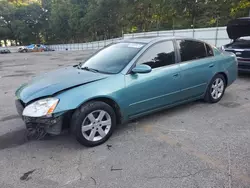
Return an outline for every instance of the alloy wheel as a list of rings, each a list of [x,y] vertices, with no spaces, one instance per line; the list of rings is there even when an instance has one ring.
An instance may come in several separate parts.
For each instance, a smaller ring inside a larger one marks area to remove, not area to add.
[[[216,78],[211,87],[211,94],[212,98],[216,100],[220,98],[223,94],[224,88],[225,87],[224,82],[222,78]]]
[[[87,115],[82,124],[81,131],[82,129],[82,134],[86,140],[87,139],[89,141],[94,141],[94,142],[102,140],[109,132],[111,128],[112,120],[111,122],[111,117],[109,113],[103,110],[98,110],[92,112]]]

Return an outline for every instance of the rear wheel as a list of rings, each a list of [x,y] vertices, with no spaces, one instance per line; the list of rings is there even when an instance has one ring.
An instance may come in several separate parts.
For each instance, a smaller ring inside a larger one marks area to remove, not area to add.
[[[109,139],[113,132],[116,125],[116,116],[114,110],[107,104],[103,102],[95,101],[87,103],[78,109],[77,109],[73,115],[72,120],[71,128],[73,131],[75,135],[77,140],[83,145],[89,147],[93,147],[101,144],[105,142]]]
[[[217,74],[212,80],[209,85],[206,93],[205,100],[210,103],[216,103],[220,101],[224,94],[226,87],[226,82],[225,77],[221,74]]]

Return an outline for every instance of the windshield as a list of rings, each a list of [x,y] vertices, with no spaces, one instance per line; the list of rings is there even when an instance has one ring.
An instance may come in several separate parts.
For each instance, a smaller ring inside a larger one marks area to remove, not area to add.
[[[124,69],[128,64],[143,47],[145,45],[141,43],[117,43],[112,45],[105,48],[93,56],[84,63],[81,67],[81,68],[85,68],[95,70],[99,72],[111,74],[115,74],[118,73]]]

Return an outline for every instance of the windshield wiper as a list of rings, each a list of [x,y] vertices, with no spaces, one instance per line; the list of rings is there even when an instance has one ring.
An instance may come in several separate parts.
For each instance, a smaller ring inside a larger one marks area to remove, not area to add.
[[[81,67],[83,63],[81,61],[76,67],[79,69],[83,68]]]
[[[89,71],[93,72],[97,72],[96,73],[101,71],[91,68],[87,67],[84,67],[80,69]]]

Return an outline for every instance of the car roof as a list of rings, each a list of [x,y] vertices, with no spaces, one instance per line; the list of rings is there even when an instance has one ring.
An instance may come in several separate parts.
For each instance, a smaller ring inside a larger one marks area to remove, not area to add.
[[[129,38],[121,40],[121,42],[142,43],[148,44],[149,43],[153,43],[166,40],[184,39],[192,40],[196,40],[196,39],[184,37],[178,36],[143,36],[141,37],[137,37]]]

